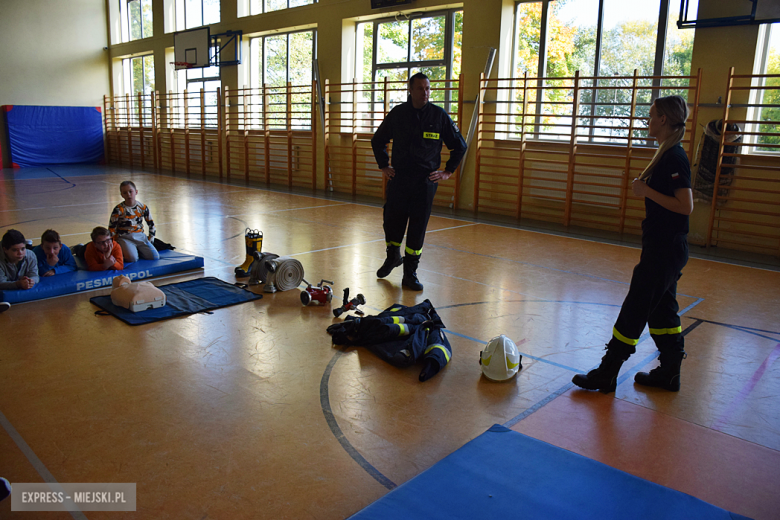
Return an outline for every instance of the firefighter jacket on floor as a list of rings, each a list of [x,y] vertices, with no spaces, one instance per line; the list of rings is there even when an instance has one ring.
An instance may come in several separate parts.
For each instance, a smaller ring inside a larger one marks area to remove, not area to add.
[[[451,360],[452,352],[449,342],[443,331],[445,327],[430,301],[427,300],[410,308],[396,303],[378,315],[361,317],[348,316],[345,321],[329,326],[327,330],[331,335],[334,344],[346,346],[363,346],[385,361],[398,368],[406,368],[422,360],[423,370],[420,375],[420,380],[425,381],[437,373]]]

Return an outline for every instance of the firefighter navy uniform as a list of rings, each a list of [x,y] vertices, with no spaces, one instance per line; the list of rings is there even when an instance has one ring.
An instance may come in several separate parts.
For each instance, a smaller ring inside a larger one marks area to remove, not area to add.
[[[450,344],[443,331],[444,325],[430,301],[426,299],[422,303],[409,307],[398,304],[394,304],[376,316],[355,317],[350,315],[342,322],[329,326],[327,330],[331,335],[334,344],[348,346],[363,346],[388,363],[399,368],[406,368],[421,360],[424,364],[419,379],[423,382],[432,377],[448,364],[452,356]]]
[[[628,352],[633,352],[646,323],[660,352],[683,352],[683,340],[676,296],[677,282],[688,259],[688,248],[687,237],[689,222],[688,216],[670,211],[650,199],[645,197],[646,217],[642,223],[642,251],[639,264],[634,268],[629,290],[613,329],[613,341],[628,347]],[[666,151],[660,159],[647,182],[648,186],[665,195],[673,197],[676,189],[691,188],[691,176],[689,162],[681,145],[677,144]]]
[[[392,164],[396,175],[388,181],[383,216],[383,225],[387,246],[400,246],[406,231],[406,254],[419,258],[421,254],[426,230],[438,184],[430,180],[429,174],[440,169],[442,141],[451,152],[445,170],[453,174],[466,152],[466,144],[457,126],[442,108],[429,102],[420,109],[415,108],[410,100],[393,108],[378,128],[371,141],[375,157],[380,170],[391,164],[386,145],[392,140]]]

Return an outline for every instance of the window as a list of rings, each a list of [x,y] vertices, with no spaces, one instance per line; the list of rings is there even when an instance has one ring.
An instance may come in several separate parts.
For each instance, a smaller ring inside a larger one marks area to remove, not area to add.
[[[747,136],[757,144],[775,145],[773,146],[759,146],[754,149],[763,152],[780,152],[780,136],[777,135],[778,121],[780,121],[780,77],[760,78],[756,86],[765,88],[752,90],[750,104],[755,106],[748,115],[748,120],[761,121],[760,125],[750,125],[746,130],[750,132],[771,133],[776,135]],[[755,74],[780,75],[780,23],[762,25],[759,34],[759,47],[756,54]]]
[[[176,27],[178,31],[190,29],[220,22],[220,0],[176,0]]]
[[[218,102],[217,91],[221,86],[220,66],[212,66],[203,68],[182,69],[177,71],[177,91],[181,94],[187,91],[186,101],[187,105],[189,126],[200,126],[201,111],[200,106],[200,89],[204,90],[204,127],[209,128],[218,128]],[[183,121],[183,108],[179,107],[178,121]],[[214,59],[214,48],[210,47],[212,62]]]
[[[385,78],[394,82],[407,81],[410,76],[419,72],[426,74],[431,80],[443,80],[457,78],[461,71],[463,11],[447,11],[439,13],[429,14],[398,19],[387,19],[358,24],[357,28],[356,57],[356,80],[362,82],[381,81]],[[430,99],[435,102],[448,102],[453,100],[453,94],[449,91],[433,91]],[[405,88],[392,93],[391,104],[406,101]]]
[[[152,55],[145,55],[122,60],[124,85],[124,92],[130,96],[129,118],[129,124],[147,126],[151,126],[151,93],[155,91],[154,72],[154,59]],[[143,111],[143,123],[139,122],[138,97],[138,93],[142,94],[141,100]]]
[[[122,42],[126,42],[153,36],[153,23],[152,0],[119,0],[120,14],[122,34]]]
[[[643,2],[626,2],[622,0],[522,0],[516,4],[513,76],[520,79],[526,72],[530,77],[571,78],[578,70],[581,77],[599,77],[597,85],[592,79],[582,79],[579,114],[591,140],[611,142],[616,137],[626,138],[628,129],[622,126],[630,110],[631,82],[624,77],[633,75],[634,68],[640,76],[669,76],[690,75],[694,31],[677,29],[673,19],[679,11],[681,0],[647,0]],[[532,90],[528,91],[528,114],[536,114],[536,137],[568,139],[568,135],[560,127],[570,126],[572,116],[565,103],[572,101],[571,80],[548,80],[543,84],[531,84]],[[673,80],[656,78],[642,86],[670,86],[661,95],[679,94],[687,97],[687,89],[675,89]],[[647,117],[652,101],[651,90],[639,90],[637,115]],[[688,3],[689,13],[696,13],[698,0],[682,0]],[[519,106],[513,105],[514,114],[519,112]],[[516,93],[514,101],[520,101]]]
[[[317,0],[249,0],[249,15],[254,15],[291,8],[307,5],[314,4]]]
[[[269,87],[268,103],[266,116],[270,128],[287,128],[287,120],[288,82],[290,86],[290,96],[291,111],[289,123],[293,129],[307,129],[311,127],[311,110],[313,71],[313,63],[316,56],[316,30],[305,31],[257,37],[250,40],[250,80],[252,88]],[[260,117],[263,100],[252,100],[253,118]]]

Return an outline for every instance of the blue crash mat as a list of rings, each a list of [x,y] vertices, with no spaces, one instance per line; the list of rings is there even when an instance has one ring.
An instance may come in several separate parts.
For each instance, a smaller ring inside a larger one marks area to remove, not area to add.
[[[642,479],[593,460],[513,431],[499,425],[495,425],[487,431],[418,476],[400,486],[350,518],[355,519],[405,519],[458,518],[465,519],[514,518],[546,520],[557,519],[673,520],[746,519],[691,496]]]
[[[261,294],[256,294],[237,286],[212,277],[207,277],[198,279],[161,286],[157,287],[166,294],[166,306],[134,313],[124,308],[113,305],[110,296],[101,296],[90,298],[92,303],[130,325],[139,325],[167,319],[216,309],[263,298]]]
[[[114,277],[121,275],[127,276],[134,281],[190,270],[202,268],[205,264],[202,257],[180,253],[170,250],[160,251],[160,260],[140,260],[126,265],[124,270],[120,271],[115,270],[95,272],[82,270],[48,277],[41,277],[39,283],[29,290],[10,290],[0,291],[0,301],[8,302],[12,304],[108,287],[110,289]]]

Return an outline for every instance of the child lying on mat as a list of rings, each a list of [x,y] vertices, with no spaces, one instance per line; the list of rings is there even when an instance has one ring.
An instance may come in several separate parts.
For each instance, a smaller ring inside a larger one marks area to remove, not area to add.
[[[151,260],[159,260],[159,255],[152,243],[155,235],[155,228],[148,206],[136,200],[137,192],[135,184],[131,181],[123,181],[120,185],[120,193],[124,201],[115,207],[110,217],[109,230],[112,236],[120,244],[125,260],[129,263],[136,262],[139,258]],[[148,237],[144,235],[143,221],[147,223],[149,230]]]
[[[62,244],[59,234],[55,230],[49,229],[44,232],[41,238],[41,244],[32,249],[37,258],[38,272],[40,276],[45,277],[71,272],[77,269],[76,262],[68,246]]]
[[[92,241],[86,247],[84,253],[85,260],[89,271],[120,270],[124,268],[123,252],[121,246],[113,241],[109,230],[101,226],[94,228],[91,234]]]
[[[26,248],[26,240],[21,232],[11,229],[2,236],[2,246],[0,254],[0,290],[31,289],[39,280],[37,264],[37,259],[34,253]]]

